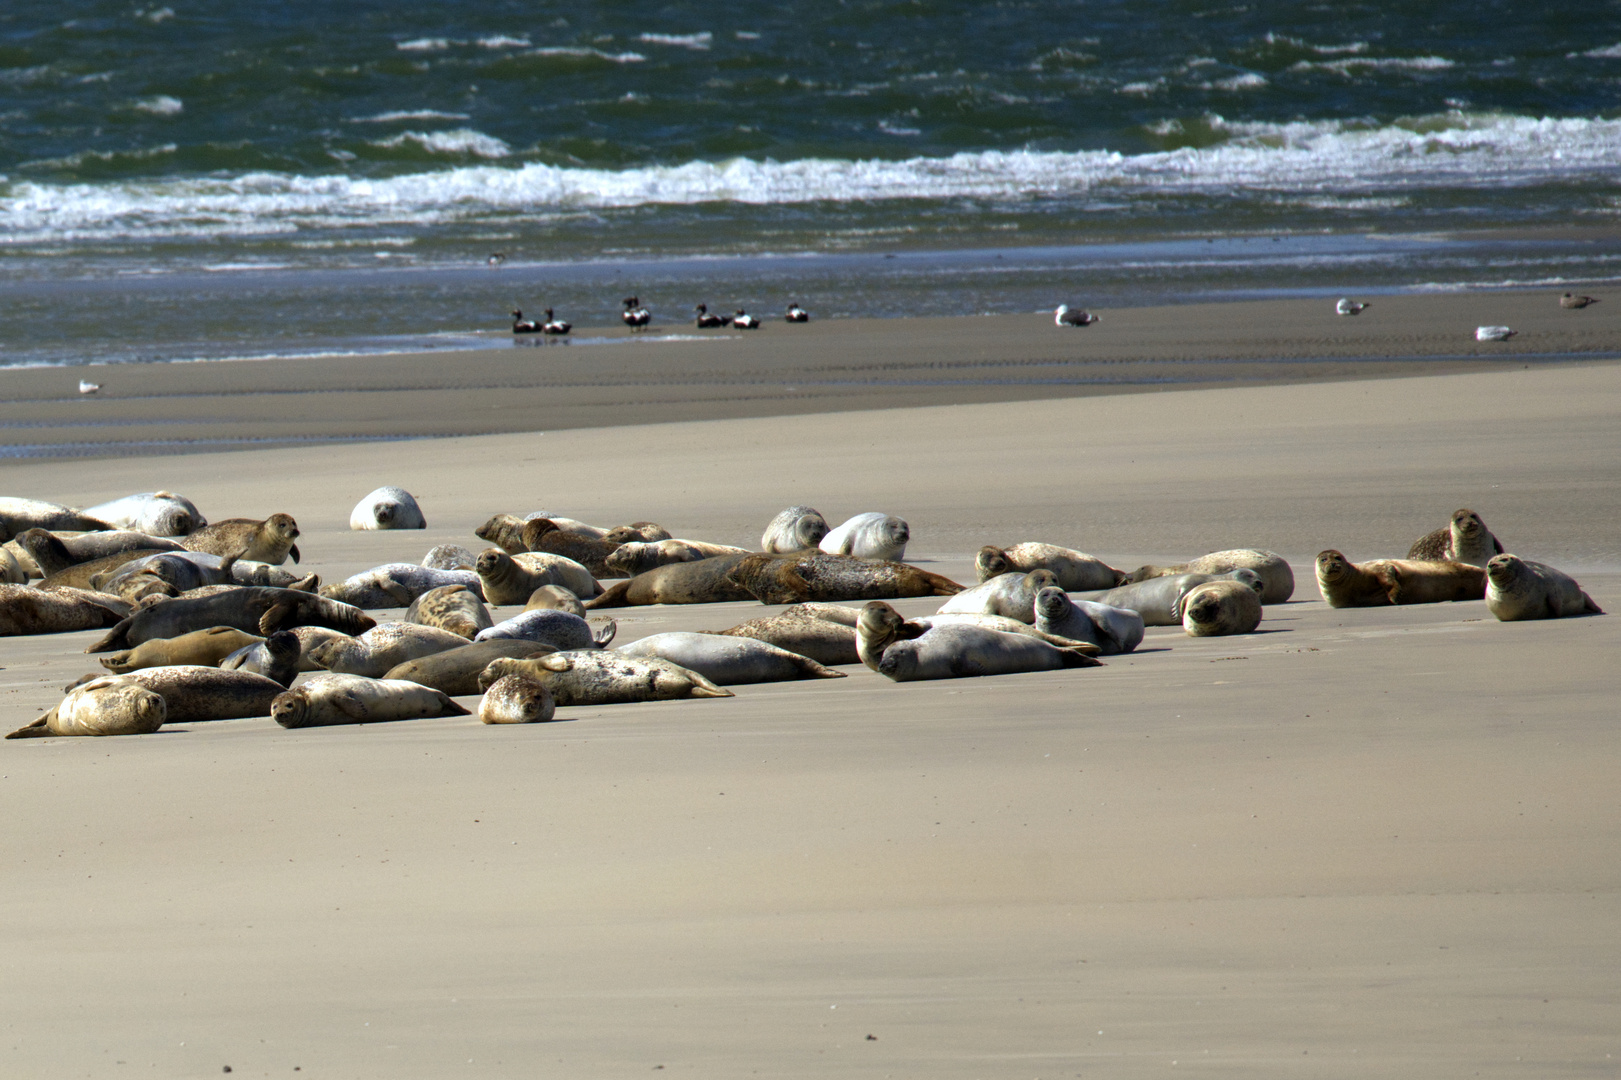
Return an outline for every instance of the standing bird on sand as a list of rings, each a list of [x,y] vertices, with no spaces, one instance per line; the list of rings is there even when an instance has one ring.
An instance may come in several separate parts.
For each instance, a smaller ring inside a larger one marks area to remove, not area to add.
[[[99,392],[102,388],[101,384],[80,379],[79,384],[79,393],[82,395],[93,395]]]
[[[1359,314],[1368,307],[1369,303],[1352,300],[1348,298],[1342,298],[1337,302],[1335,310],[1340,316],[1354,316]]]
[[[757,317],[747,314],[744,309],[739,308],[730,321],[733,326],[740,329],[758,329],[761,324]]]
[[[792,323],[807,323],[809,319],[808,312],[795,302],[790,302],[785,315],[785,321]]]
[[[1591,304],[1599,302],[1596,298],[1584,295],[1576,295],[1570,292],[1566,292],[1559,299],[1560,307],[1566,309],[1581,309]]]
[[[646,329],[650,324],[651,317],[649,310],[640,304],[639,298],[633,296],[623,300],[624,309],[621,315],[623,322],[634,332]]]
[[[536,321],[523,319],[521,310],[515,309],[511,312],[513,320],[512,333],[517,334],[527,334],[540,332],[542,328]]]
[[[731,321],[729,317],[708,312],[706,304],[700,302],[695,309],[696,316],[695,325],[699,328],[722,328],[730,325]]]
[[[1084,327],[1100,321],[1099,317],[1083,309],[1075,310],[1070,309],[1068,305],[1060,305],[1055,312],[1055,325],[1062,327]]]
[[[546,308],[545,313],[546,320],[541,327],[541,332],[546,335],[553,336],[567,336],[572,328],[572,324],[556,318],[552,308]]]

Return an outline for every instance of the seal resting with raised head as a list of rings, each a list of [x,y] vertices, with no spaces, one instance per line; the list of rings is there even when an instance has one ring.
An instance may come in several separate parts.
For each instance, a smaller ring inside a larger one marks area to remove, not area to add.
[[[214,626],[169,638],[156,638],[145,641],[131,649],[101,657],[98,661],[111,672],[121,674],[145,668],[166,665],[188,665],[217,666],[233,653],[265,641],[262,637],[228,626]]]
[[[294,631],[278,631],[259,642],[240,648],[219,661],[218,666],[223,670],[238,670],[261,675],[274,681],[285,688],[290,687],[299,672],[303,646]]]
[[[222,556],[232,554],[249,561],[280,565],[289,558],[296,564],[301,560],[295,541],[300,534],[293,516],[278,512],[263,520],[233,518],[209,525],[190,534],[181,543],[186,550]]]
[[[1249,569],[1259,575],[1264,587],[1260,597],[1264,605],[1285,603],[1292,595],[1295,583],[1292,570],[1286,560],[1276,553],[1259,549],[1231,549],[1207,554],[1184,564],[1167,567],[1143,566],[1128,576],[1128,582],[1138,582],[1161,576],[1172,576],[1187,573],[1221,574],[1237,569]]]
[[[277,695],[270,705],[270,715],[284,728],[297,728],[396,721],[435,717],[468,715],[469,711],[442,692],[419,684],[397,680],[380,680],[345,674],[330,673],[315,676],[301,685]]]
[[[816,678],[840,678],[846,675],[808,657],[751,637],[685,632],[666,632],[647,636],[616,650],[626,656],[661,658],[703,675],[719,686]]]
[[[1407,556],[1409,560],[1432,561],[1455,561],[1483,567],[1494,556],[1503,553],[1505,549],[1474,511],[1464,508],[1454,512],[1448,525],[1427,534],[1413,544]]]
[[[99,736],[145,734],[155,732],[163,726],[167,717],[166,703],[162,696],[136,683],[127,682],[116,676],[103,676],[71,688],[58,705],[31,723],[7,735],[7,739],[58,736]]]
[[[1359,564],[1353,563],[1336,549],[1326,549],[1316,559],[1316,575],[1323,600],[1335,608],[1479,600],[1485,596],[1485,571],[1480,567],[1458,562],[1417,560],[1373,560]]]
[[[1084,552],[1044,543],[1024,542],[1005,549],[989,545],[982,547],[976,557],[976,572],[980,583],[1007,573],[1025,573],[1040,569],[1052,571],[1057,577],[1057,587],[1067,592],[1107,589],[1126,583],[1127,574]]]
[[[1587,614],[1604,614],[1602,610],[1574,579],[1555,568],[1510,554],[1502,554],[1489,559],[1485,568],[1487,582],[1485,596],[1488,608],[1499,621],[1512,621],[1563,617]]]
[[[543,682],[520,674],[514,674],[501,677],[485,691],[477,712],[481,721],[486,724],[537,723],[550,721],[555,713],[555,701],[550,691]]]
[[[514,556],[492,547],[480,553],[475,561],[475,570],[480,580],[485,600],[492,605],[502,606],[526,603],[531,594],[542,585],[555,584],[565,587],[583,599],[600,595],[603,590],[592,574],[583,566],[562,556],[549,553],[524,553]]]
[[[1041,589],[1059,585],[1056,573],[1046,569],[1038,569],[1023,573],[1013,572],[1002,574],[961,591],[941,605],[938,614],[971,613],[999,615],[1033,625],[1035,621],[1034,606],[1035,597]]]
[[[559,707],[618,704],[700,697],[733,697],[733,693],[700,674],[660,658],[628,656],[615,650],[567,651],[526,659],[499,659],[491,662],[479,678],[480,686],[486,689],[502,677],[516,673],[546,684]]]
[[[1261,598],[1253,589],[1241,582],[1230,580],[1207,581],[1193,588],[1184,599],[1182,625],[1189,636],[1214,636],[1250,633],[1257,628],[1262,618],[1263,610]]]
[[[730,581],[765,604],[887,599],[926,596],[952,596],[964,590],[961,585],[940,575],[904,563],[863,559],[857,556],[828,554],[817,550],[783,555],[755,554],[743,557],[727,573]],[[707,560],[689,566],[703,566],[722,560]]]
[[[1041,588],[1035,600],[1035,627],[1044,632],[1097,645],[1105,656],[1131,652],[1142,642],[1145,624],[1140,613],[1130,609],[1084,600],[1073,600],[1061,587]]]
[[[857,626],[859,647],[864,663],[896,682],[986,676],[1098,666],[1100,662],[1080,649],[1059,648],[1027,635],[1006,633],[966,624],[950,624],[931,627],[918,634],[888,603],[872,602],[864,607]]]
[[[899,517],[877,512],[867,512],[855,515],[827,532],[817,546],[823,552],[867,559],[897,562],[903,560],[910,535],[908,523]]]

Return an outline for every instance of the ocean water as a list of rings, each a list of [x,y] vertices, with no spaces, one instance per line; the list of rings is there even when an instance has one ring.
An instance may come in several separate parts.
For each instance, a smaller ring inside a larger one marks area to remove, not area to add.
[[[1612,3],[1301,4],[1282,0],[1040,3],[903,2],[561,5],[502,1],[237,4],[215,0],[9,0],[0,10],[0,365],[135,361],[467,345],[503,328],[507,310],[553,308],[579,325],[612,323],[623,295],[639,295],[665,324],[685,319],[695,302],[774,315],[795,299],[821,318],[1036,310],[1063,301],[1101,306],[1228,297],[1604,283],[1618,277],[1621,203],[1621,10]]]

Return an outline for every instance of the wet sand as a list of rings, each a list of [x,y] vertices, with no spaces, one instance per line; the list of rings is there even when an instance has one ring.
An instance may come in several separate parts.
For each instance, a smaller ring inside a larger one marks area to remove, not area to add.
[[[1621,363],[1588,361],[1473,373],[1043,400],[706,420],[391,443],[11,465],[10,493],[84,502],[162,486],[186,493],[213,519],[288,511],[300,521],[305,565],[329,580],[471,536],[490,513],[546,508],[608,525],[648,517],[680,535],[751,545],[777,509],[806,501],[833,518],[883,508],[912,523],[911,561],[964,581],[980,544],[1048,539],[1133,567],[1244,544],[1279,550],[1296,567],[1295,601],[1270,608],[1258,634],[1197,641],[1167,627],[1101,669],[899,686],[857,666],[843,679],[738,688],[734,699],[561,710],[563,722],[508,730],[463,718],[292,732],[263,719],[171,728],[150,737],[0,743],[4,830],[0,1072],[11,1075],[473,1076],[1166,1076],[1605,1076],[1617,1070],[1615,971],[1621,966],[1621,738],[1614,723],[1617,616],[1502,625],[1479,602],[1336,612],[1317,599],[1309,561],[1330,545],[1357,559],[1396,555],[1460,506],[1474,507],[1512,550],[1571,570],[1607,611],[1621,609]],[[20,727],[93,665],[90,631],[0,644],[0,722]],[[431,527],[412,533],[349,533],[349,507],[382,482],[416,492]],[[723,628],[764,611],[755,603],[621,610],[620,642],[665,629]]]

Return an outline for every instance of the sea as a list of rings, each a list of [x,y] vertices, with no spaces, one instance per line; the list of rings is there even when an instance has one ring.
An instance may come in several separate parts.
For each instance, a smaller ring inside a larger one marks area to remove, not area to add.
[[[591,327],[615,325],[624,298],[636,295],[662,325],[684,324],[696,303],[775,318],[793,301],[820,319],[1017,312],[1250,298],[1607,284],[1621,277],[1621,8],[1615,2],[1206,0],[946,3],[935,0],[568,4],[489,0],[274,0],[7,0],[0,8],[0,366],[151,362],[465,348],[502,340],[514,308]]]

